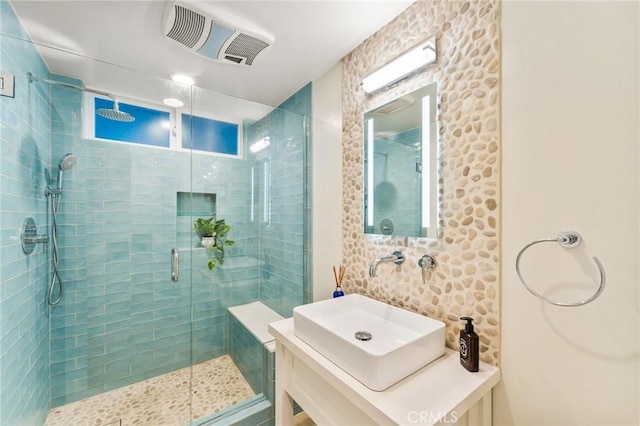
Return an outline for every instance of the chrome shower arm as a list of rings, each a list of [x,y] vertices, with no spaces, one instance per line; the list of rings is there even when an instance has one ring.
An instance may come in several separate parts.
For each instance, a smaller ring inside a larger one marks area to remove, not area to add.
[[[115,95],[110,94],[110,93],[94,89],[84,87],[83,91],[90,92],[96,94],[102,95],[108,97],[117,105],[118,103],[118,101]]]
[[[56,81],[42,78],[34,76],[31,72],[27,72],[27,76],[29,83],[36,81],[53,85],[66,88],[72,89],[80,91],[85,91],[104,96],[109,97],[114,103],[118,102],[116,97],[110,93],[98,90],[63,82]]]

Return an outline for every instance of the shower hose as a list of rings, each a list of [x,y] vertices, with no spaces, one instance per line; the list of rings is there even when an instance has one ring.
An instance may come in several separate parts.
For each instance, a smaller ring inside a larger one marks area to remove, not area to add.
[[[61,193],[59,194],[52,193],[51,195],[52,227],[51,231],[52,235],[53,252],[52,256],[53,272],[48,289],[48,304],[52,306],[58,304],[63,294],[63,283],[60,277],[59,266],[59,257],[58,240],[57,236],[58,232],[58,226],[57,219],[60,203]],[[54,297],[56,286],[56,281],[59,289],[55,298]]]

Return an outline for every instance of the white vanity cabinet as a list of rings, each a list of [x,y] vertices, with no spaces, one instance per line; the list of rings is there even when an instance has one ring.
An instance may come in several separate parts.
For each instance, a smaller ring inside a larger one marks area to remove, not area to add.
[[[478,373],[470,373],[460,365],[458,352],[447,349],[445,355],[384,391],[379,392],[371,390],[346,373],[314,349],[295,336],[292,318],[269,324],[269,331],[276,339],[276,426],[293,426],[293,399],[297,402],[318,426],[420,425],[433,425],[488,426],[492,424],[491,409],[491,390],[500,381],[500,372],[498,368],[482,363]]]

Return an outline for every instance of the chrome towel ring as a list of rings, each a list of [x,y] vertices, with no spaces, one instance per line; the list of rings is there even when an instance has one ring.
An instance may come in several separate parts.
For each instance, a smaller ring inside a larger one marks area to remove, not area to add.
[[[557,237],[553,239],[543,239],[534,241],[528,244],[521,249],[516,258],[516,269],[518,276],[522,283],[528,291],[539,299],[550,304],[563,307],[575,307],[587,304],[595,300],[604,290],[606,279],[605,271],[603,266],[597,257],[593,257],[600,273],[600,285],[596,292],[590,297],[582,301],[570,303],[554,301],[545,297],[538,293],[528,286],[522,276],[519,265],[522,255],[526,249],[536,244],[546,242],[556,242],[565,248],[574,248],[580,245],[582,241],[581,237],[577,232],[571,231],[564,231],[559,233]]]

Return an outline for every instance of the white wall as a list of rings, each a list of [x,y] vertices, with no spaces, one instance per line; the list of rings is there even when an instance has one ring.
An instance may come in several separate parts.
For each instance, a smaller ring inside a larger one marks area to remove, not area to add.
[[[313,214],[312,250],[313,301],[331,298],[335,287],[332,266],[338,267],[342,258],[342,244],[341,239],[342,219],[342,66],[340,62],[327,73],[312,83],[313,140],[312,155],[312,202]]]
[[[503,148],[502,347],[501,366],[504,379],[494,394],[494,423],[498,425],[639,425],[639,416],[639,242],[639,65],[639,2],[503,2],[502,24],[503,38]],[[580,232],[585,242],[580,248],[568,251],[551,242],[532,247],[523,258],[523,274],[541,291],[558,298],[581,297],[596,289],[597,274],[589,257],[598,256],[606,269],[608,283],[600,299],[584,307],[562,308],[544,304],[526,291],[517,278],[514,265],[517,252],[529,241],[552,236],[567,228]],[[590,284],[579,291],[555,293],[545,284],[564,282]]]

